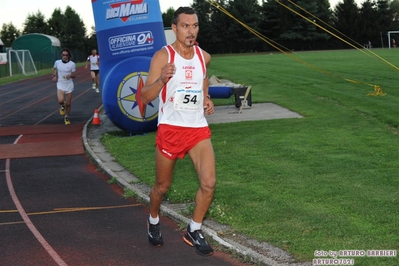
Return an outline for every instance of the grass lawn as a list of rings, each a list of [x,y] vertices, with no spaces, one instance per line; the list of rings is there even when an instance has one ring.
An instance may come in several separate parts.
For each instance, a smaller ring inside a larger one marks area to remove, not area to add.
[[[213,142],[216,155],[217,185],[213,203],[207,217],[231,226],[234,231],[279,247],[293,254],[298,261],[311,261],[315,251],[366,250],[397,250],[399,246],[399,89],[399,70],[376,57],[352,50],[344,51],[305,52],[292,54],[297,58],[311,64],[313,69],[283,54],[263,54],[232,56],[213,56],[208,74],[239,83],[252,86],[252,102],[273,102],[303,115],[304,119],[284,119],[211,125]],[[118,133],[105,135],[102,141],[119,163],[131,171],[145,183],[152,185],[154,178],[154,149],[155,133],[134,137],[123,137]],[[174,176],[174,182],[166,197],[171,202],[193,202],[198,182],[190,161],[188,157],[177,162]],[[398,258],[355,257],[355,265],[399,265]],[[399,50],[372,50],[395,66],[399,66]],[[374,85],[379,85],[386,96],[366,96],[374,91]],[[214,99],[215,105],[231,104],[231,99]],[[319,67],[327,75],[314,70]]]

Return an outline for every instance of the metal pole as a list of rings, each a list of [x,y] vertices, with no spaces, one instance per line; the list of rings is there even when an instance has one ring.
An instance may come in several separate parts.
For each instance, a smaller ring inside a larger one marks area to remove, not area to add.
[[[11,49],[8,51],[9,55],[9,63],[10,75],[12,78],[12,64],[11,60],[12,62],[11,55]]]
[[[382,48],[384,48],[383,40],[382,33],[381,31],[380,34],[381,40]]]

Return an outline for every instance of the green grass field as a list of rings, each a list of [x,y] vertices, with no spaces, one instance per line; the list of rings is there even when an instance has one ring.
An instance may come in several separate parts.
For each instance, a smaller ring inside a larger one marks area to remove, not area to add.
[[[305,118],[258,121],[211,125],[213,143],[216,155],[217,185],[214,200],[207,217],[231,226],[233,231],[279,247],[294,255],[297,261],[312,261],[315,251],[365,250],[399,250],[399,70],[394,66],[399,66],[399,49],[372,50],[393,65],[355,50],[294,53],[294,56],[312,66],[305,65],[284,54],[261,54],[226,56],[213,56],[208,75],[252,86],[252,103],[273,102],[301,114]],[[118,131],[104,135],[102,142],[117,161],[147,184],[152,185],[155,176],[154,153],[155,133],[131,137]],[[170,202],[192,203],[198,186],[197,177],[190,160],[186,158],[177,162],[173,183],[166,197]],[[357,265],[368,266],[399,265],[398,258],[351,257]],[[374,91],[374,85],[379,85],[386,96],[366,96]],[[232,99],[213,99],[216,105],[232,104]],[[318,67],[322,72],[313,69]]]
[[[315,251],[364,250],[397,250],[399,246],[399,90],[399,70],[392,66],[399,66],[399,49],[373,51],[393,65],[388,64],[382,60],[357,51],[332,51],[296,53],[292,55],[327,73],[326,75],[283,54],[260,54],[233,56],[213,56],[208,74],[239,83],[252,86],[252,103],[273,102],[303,115],[304,119],[284,119],[211,125],[217,168],[217,187],[213,203],[207,217],[231,226],[234,231],[281,248],[293,254],[298,262],[313,260]],[[144,183],[152,185],[154,178],[154,150],[155,132],[139,137],[124,137],[119,133],[105,135],[102,141],[117,161],[141,179]],[[177,162],[173,184],[166,197],[171,202],[193,202],[198,182],[190,161],[187,157]],[[399,265],[398,258],[355,257],[355,265]],[[366,96],[374,91],[374,85],[379,85],[386,96]],[[214,99],[215,104],[224,105],[233,103],[230,99]],[[355,80],[360,83],[348,82]]]

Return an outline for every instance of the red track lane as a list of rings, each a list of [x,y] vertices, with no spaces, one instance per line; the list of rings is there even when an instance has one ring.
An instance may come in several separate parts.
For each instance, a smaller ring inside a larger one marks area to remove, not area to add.
[[[84,154],[68,155],[74,141],[80,141],[80,135],[74,132],[80,128],[67,132],[73,128],[63,125],[63,117],[58,114],[59,106],[56,97],[56,87],[49,76],[30,79],[0,86],[0,156],[0,182],[0,266],[27,265],[31,266],[40,265],[164,265],[244,265],[218,249],[212,257],[204,258],[196,254],[194,249],[183,242],[181,227],[169,218],[161,216],[161,223],[165,244],[162,248],[155,248],[148,243],[146,232],[146,222],[149,211],[146,206],[132,198],[126,199],[122,188],[115,184],[108,184],[108,177],[98,170]],[[92,116],[94,110],[99,108],[102,102],[101,95],[92,90],[89,71],[78,67],[72,106],[71,119],[73,127],[82,127]],[[4,154],[6,147],[11,149],[19,147],[17,158],[13,159]],[[22,145],[36,146],[35,155]],[[53,150],[58,154],[52,154]]]

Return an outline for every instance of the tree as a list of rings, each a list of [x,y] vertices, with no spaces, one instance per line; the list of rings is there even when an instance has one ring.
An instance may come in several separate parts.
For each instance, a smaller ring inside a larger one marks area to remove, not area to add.
[[[86,44],[85,49],[87,52],[88,55],[89,53],[89,51],[93,50],[91,49],[96,49],[101,55],[101,51],[98,48],[96,32],[94,25],[91,29],[92,31],[86,41],[85,46]]]
[[[60,8],[56,8],[53,12],[49,20],[48,21],[49,35],[56,37],[61,40],[63,35],[65,35],[64,30],[64,25],[65,17],[63,13]]]
[[[360,30],[359,25],[360,21],[359,9],[357,5],[354,0],[343,0],[343,2],[338,3],[335,8],[333,12],[333,21],[335,29],[347,36],[351,39],[357,42],[363,43],[369,40],[361,40],[360,35]],[[347,47],[347,45],[341,42],[337,45],[341,47]],[[340,36],[347,40],[348,40],[348,37]]]
[[[69,48],[72,52],[75,60],[85,60],[87,54],[89,54],[92,49],[97,47],[97,40],[95,30],[96,29],[92,28],[93,32],[88,36],[86,36],[86,29],[84,24],[80,17],[76,12],[76,11],[69,6],[67,6],[64,13],[60,8],[56,8],[53,12],[51,17],[48,21],[49,34],[59,39],[63,47]]]
[[[362,43],[367,43],[365,42],[370,41],[375,44],[376,36],[379,36],[379,30],[377,24],[376,26],[376,22],[378,19],[378,12],[377,7],[375,2],[370,0],[366,0],[366,1],[362,3],[360,10],[359,27],[360,35],[360,39],[365,41]]]
[[[169,7],[165,13],[162,13],[163,25],[164,27],[169,28],[171,27],[171,22],[175,11],[174,8],[170,7],[170,9]]]
[[[293,4],[285,0],[278,3],[274,1],[263,2],[262,9],[263,16],[261,24],[262,32],[266,36],[281,45],[274,44],[284,50],[284,47],[294,50],[325,49],[329,47],[328,41],[332,37],[314,24],[315,23],[319,24],[324,28],[330,23],[332,14],[330,8],[330,3],[326,0],[305,0],[299,1]]]
[[[320,29],[314,24],[311,22],[318,23],[318,19],[322,20],[327,19],[328,20],[330,16],[329,5],[323,1],[304,0],[296,2],[296,5],[288,5],[294,11],[295,17],[292,17],[287,26],[289,26],[285,32],[281,33],[281,39],[289,41],[290,47],[301,50],[317,49],[326,48],[327,44],[326,41],[332,37]]]
[[[280,34],[288,29],[289,26],[287,24],[290,20],[292,16],[289,10],[284,8],[275,1],[266,1],[268,2],[263,2],[261,10],[260,32],[269,39],[270,39],[278,43],[281,41]]]
[[[245,25],[257,32],[261,29],[259,27],[261,16],[260,7],[257,0],[235,0],[233,1],[229,1],[229,5],[228,9],[230,12],[232,14]],[[235,52],[246,52],[251,51],[258,50],[261,43],[260,39],[250,31],[242,25],[238,24],[237,22],[233,21],[235,24],[234,28],[237,28],[237,30],[234,34],[238,34],[238,38],[233,37],[233,32],[232,33],[233,28],[228,28],[228,35],[234,38],[230,38],[232,45],[237,46],[236,44],[239,43],[240,50]]]
[[[327,29],[331,32],[331,28],[330,26],[332,23],[332,12],[330,4],[328,0],[317,0],[318,5],[317,8],[317,12],[316,14],[319,20],[315,22],[320,23],[318,22],[320,21],[322,27]],[[315,46],[318,49],[324,49],[331,48],[330,40],[334,37],[333,36],[323,30],[318,28],[317,31],[320,35],[317,37],[319,37],[316,41],[320,44]]]
[[[192,2],[194,3],[190,6],[196,11],[198,17],[199,27],[199,35],[197,39],[198,43],[200,44],[202,48],[209,52],[212,52],[210,42],[212,38],[212,30],[211,30],[213,26],[210,19],[211,10],[211,5],[207,2],[204,0],[197,0]]]
[[[23,34],[34,33],[38,33],[47,34],[49,33],[48,26],[44,15],[39,9],[36,14],[29,14],[24,23],[24,25]]]
[[[392,30],[399,30],[399,0],[392,0],[390,4],[390,9],[392,13],[392,21],[393,25],[392,26]]]
[[[390,9],[392,13],[392,25],[390,30],[397,31],[399,31],[399,0],[393,0],[390,4]],[[399,33],[395,33],[397,34],[394,34],[390,37],[396,40],[396,42],[397,44],[399,40]],[[398,48],[398,43],[397,45]]]
[[[378,16],[377,20],[374,22],[376,23],[378,27],[380,32],[384,33],[386,36],[387,31],[392,30],[393,26],[393,22],[394,14],[393,10],[390,9],[390,5],[388,0],[377,0],[376,5],[377,3]]]
[[[11,46],[13,42],[16,38],[20,37],[21,33],[12,23],[13,22],[7,23],[9,24],[4,23],[0,32],[0,38],[3,42],[6,48],[7,47],[11,47]]]
[[[209,23],[205,29],[203,26],[203,22],[200,21],[200,34],[199,41],[202,47],[206,47],[206,50],[211,53],[225,53],[229,52],[230,47],[226,46],[227,30],[228,28],[233,21],[220,10],[210,5],[208,10],[204,9],[200,9],[203,14],[199,17],[206,18],[209,20],[203,19]],[[220,0],[216,2],[218,2],[221,6],[226,7],[226,1]],[[195,1],[193,5],[194,7]]]
[[[64,15],[63,35],[59,37],[63,47],[66,47],[72,50],[75,61],[83,60],[87,56],[86,45],[86,29],[84,24],[77,13],[69,6],[67,6]]]

